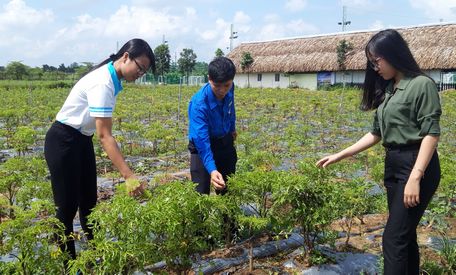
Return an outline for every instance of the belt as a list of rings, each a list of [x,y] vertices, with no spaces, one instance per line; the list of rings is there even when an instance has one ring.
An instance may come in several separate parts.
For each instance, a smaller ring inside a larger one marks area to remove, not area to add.
[[[410,151],[419,150],[421,145],[421,142],[417,143],[407,144],[389,145],[384,145],[386,151]]]
[[[230,148],[234,146],[234,141],[233,137],[231,133],[228,133],[228,134],[222,137],[212,138],[210,138],[211,150],[222,150],[228,148]],[[190,153],[194,154],[198,153],[198,152],[194,143],[193,140],[190,140],[188,146]]]

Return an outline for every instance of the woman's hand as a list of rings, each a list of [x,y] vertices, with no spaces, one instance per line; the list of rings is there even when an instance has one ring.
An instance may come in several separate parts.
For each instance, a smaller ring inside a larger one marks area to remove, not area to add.
[[[417,206],[420,202],[419,193],[420,195],[420,186],[421,178],[423,177],[423,173],[415,169],[413,169],[409,178],[405,186],[404,193],[404,197],[403,201],[406,208],[409,208]]]
[[[318,167],[322,167],[325,168],[329,165],[333,163],[335,163],[341,160],[340,152],[332,155],[326,156],[319,160],[316,164]]]
[[[354,144],[347,148],[335,154],[327,156],[319,160],[316,164],[318,167],[322,167],[324,168],[333,163],[335,163],[347,157],[352,156],[367,149],[376,144],[381,140],[381,137],[375,135],[370,132],[366,134],[359,140]]]
[[[125,183],[126,185],[126,189],[129,195],[135,197],[140,195],[143,193],[147,186],[147,183],[143,180],[140,179],[135,175],[134,174],[127,178]]]

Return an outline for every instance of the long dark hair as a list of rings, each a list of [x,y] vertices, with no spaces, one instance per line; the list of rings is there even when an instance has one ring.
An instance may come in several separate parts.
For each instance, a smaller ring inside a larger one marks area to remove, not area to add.
[[[383,101],[385,97],[385,90],[389,83],[395,80],[384,80],[372,67],[369,57],[373,55],[381,58],[385,60],[398,71],[402,73],[406,77],[414,77],[425,74],[419,67],[412,54],[406,42],[400,34],[396,30],[388,29],[379,32],[370,39],[365,48],[365,52],[368,62],[367,60],[365,79],[363,89],[363,95],[360,108],[365,111],[376,109]]]
[[[131,59],[136,58],[143,55],[147,56],[150,62],[150,68],[154,74],[156,69],[154,53],[148,43],[142,39],[136,38],[130,40],[124,44],[116,54],[113,54],[108,58],[92,68],[91,71],[92,71],[112,61],[116,61],[123,56],[125,52],[128,52]]]

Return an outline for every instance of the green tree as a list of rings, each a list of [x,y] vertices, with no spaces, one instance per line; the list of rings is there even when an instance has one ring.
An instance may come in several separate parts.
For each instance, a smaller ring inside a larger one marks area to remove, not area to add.
[[[27,126],[19,126],[16,130],[16,131],[11,138],[11,146],[18,152],[19,156],[22,155],[20,154],[25,155],[25,153],[29,148],[31,146],[34,144],[36,135],[36,131],[32,128]]]
[[[75,71],[78,67],[79,69],[79,64],[76,62],[74,62],[70,64],[67,68],[67,72],[71,73],[75,73]]]
[[[169,72],[170,68],[171,57],[168,45],[166,44],[162,44],[158,46],[157,46],[154,51],[156,62],[156,68],[157,74],[163,77],[165,74]]]
[[[250,52],[243,52],[241,60],[241,67],[243,71],[247,71],[248,79],[248,87],[250,87],[250,83],[249,78],[250,69],[254,61],[253,57],[252,57]]]
[[[225,56],[224,52],[219,48],[217,48],[215,52],[215,57],[221,57]]]
[[[12,61],[14,62],[10,62],[6,67],[6,74],[8,79],[21,80],[25,78],[28,75],[29,71],[30,68],[19,61]]]
[[[190,74],[194,68],[196,64],[196,60],[197,56],[192,49],[184,48],[180,54],[180,58],[178,60],[178,65],[180,72],[181,72],[187,76],[187,84],[188,82],[188,78]]]
[[[348,42],[344,39],[339,42],[339,43],[336,50],[337,50],[337,60],[339,67],[341,70],[345,70],[346,68],[346,63],[345,65],[347,55],[353,48],[353,46]]]
[[[55,207],[52,202],[43,200],[33,202],[30,209],[24,210],[18,209],[16,218],[0,222],[0,239],[6,236],[0,246],[0,255],[5,255],[9,254],[15,256],[15,260],[7,262],[0,262],[0,274],[66,274],[64,271],[64,262],[69,260],[68,254],[59,249],[56,242],[57,238],[65,240],[63,224],[53,217],[48,216],[55,213]]]
[[[195,75],[203,76],[207,76],[208,72],[208,64],[205,62],[196,62],[193,73]]]
[[[62,72],[66,72],[67,70],[67,69],[64,64],[65,63],[63,63],[59,65],[58,70],[58,71]]]
[[[93,66],[93,63],[89,62],[83,62],[83,65],[79,66],[80,67],[75,68],[75,72],[77,76],[78,79],[85,75],[86,73],[90,71],[90,70]]]
[[[7,160],[7,161],[0,165],[0,192],[8,201],[10,208],[9,217],[14,217],[13,206],[20,204],[20,206],[27,207],[30,203],[26,198],[34,199],[32,197],[51,200],[51,194],[48,182],[44,182],[43,178],[45,177],[46,171],[46,166],[44,160],[35,158],[14,157]],[[30,190],[36,190],[35,194],[30,195]]]
[[[30,79],[33,80],[42,80],[43,76],[43,70],[41,68],[37,67],[33,68],[32,67],[29,71],[30,75]]]

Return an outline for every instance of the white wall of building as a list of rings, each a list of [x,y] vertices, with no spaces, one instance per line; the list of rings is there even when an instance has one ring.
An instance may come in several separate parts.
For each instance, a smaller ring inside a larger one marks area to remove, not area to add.
[[[292,87],[297,87],[312,90],[316,90],[317,88],[317,74],[315,73],[306,73],[304,74],[296,74],[290,75],[290,82]]]
[[[249,77],[250,83],[250,87],[254,88],[258,88],[262,87],[267,88],[288,88],[290,85],[290,81],[289,77],[282,73],[278,73],[279,76],[278,79],[280,81],[276,81],[276,73],[264,73],[260,74],[262,79],[260,81],[258,77],[259,73],[251,73]],[[248,78],[247,74],[243,73],[237,73],[234,79],[234,84],[245,89],[248,85]]]
[[[335,72],[335,83],[343,83],[344,81],[344,75],[345,77],[345,83],[364,83],[365,73],[364,71],[346,71],[344,72]]]
[[[251,73],[249,77],[250,87],[254,88],[258,88],[262,87],[267,88],[282,88],[295,87],[304,88],[312,90],[317,90],[317,78],[316,73],[295,74],[273,73]],[[241,73],[237,73],[234,80],[235,85],[239,86],[244,88],[248,86],[248,79],[247,74]]]
[[[263,87],[266,88],[283,88],[294,87],[305,88],[311,90],[317,90],[317,73],[288,74],[278,73],[279,77],[279,81],[276,81],[276,73],[250,73],[250,87],[257,88]],[[344,82],[344,76],[345,78],[345,83],[363,83],[365,79],[365,72],[364,71],[357,71],[335,72],[331,74],[331,84],[340,84]],[[247,74],[243,73],[237,73],[234,80],[236,85],[243,88],[248,86],[248,81]],[[429,70],[424,72],[431,77],[437,83],[441,82],[441,70]],[[260,74],[262,78],[258,78]]]
[[[439,70],[429,70],[424,72],[433,79],[436,83],[440,83],[441,81],[441,71]]]

